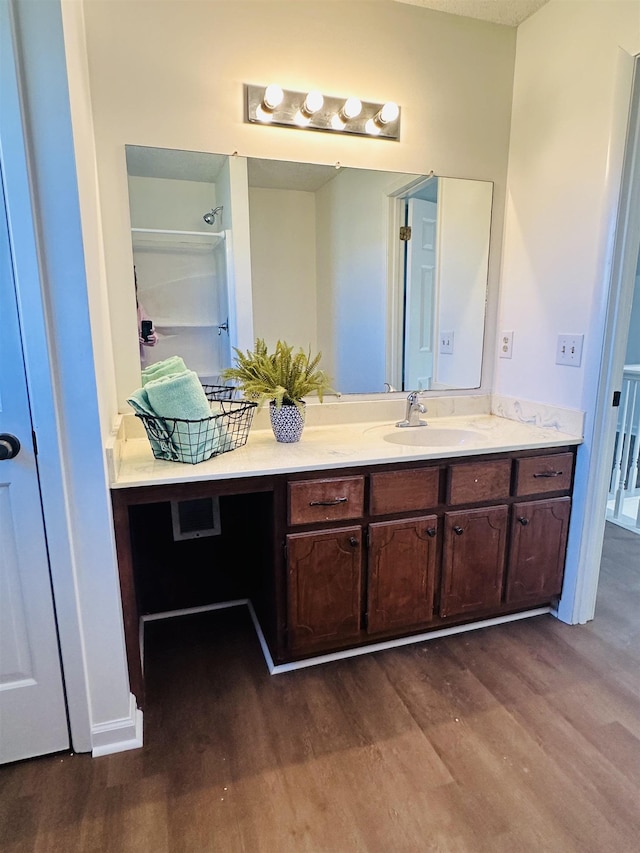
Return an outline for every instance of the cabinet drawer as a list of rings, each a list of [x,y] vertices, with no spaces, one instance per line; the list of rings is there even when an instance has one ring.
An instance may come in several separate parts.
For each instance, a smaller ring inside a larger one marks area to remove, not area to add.
[[[289,524],[294,525],[357,518],[362,517],[364,506],[364,476],[340,478],[319,479],[289,482],[288,487]]]
[[[370,514],[377,515],[422,510],[436,506],[439,502],[439,486],[440,468],[424,468],[408,470],[373,473],[370,478]]]
[[[516,495],[518,496],[569,490],[572,478],[574,457],[571,452],[559,454],[554,454],[525,458],[516,460]]]
[[[452,505],[492,500],[500,500],[509,496],[510,492],[511,470],[511,461],[507,459],[494,461],[455,464],[451,466],[448,490],[448,503]]]

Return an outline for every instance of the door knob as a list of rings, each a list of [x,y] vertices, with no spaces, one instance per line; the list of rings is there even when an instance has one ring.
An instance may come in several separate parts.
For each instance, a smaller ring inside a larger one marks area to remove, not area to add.
[[[20,441],[14,436],[7,433],[0,433],[0,460],[4,460],[14,458],[20,452]]]

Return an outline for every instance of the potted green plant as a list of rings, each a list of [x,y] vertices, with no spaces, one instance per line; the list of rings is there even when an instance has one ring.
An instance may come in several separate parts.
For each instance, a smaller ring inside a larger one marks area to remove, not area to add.
[[[259,405],[269,400],[271,425],[277,441],[290,443],[300,440],[305,418],[305,402],[303,397],[315,392],[322,403],[323,394],[332,390],[326,373],[318,367],[321,357],[321,352],[312,357],[310,348],[306,354],[300,347],[297,351],[285,342],[278,340],[274,351],[270,353],[264,339],[257,338],[254,351],[243,352],[234,348],[236,365],[223,371],[222,379],[235,381],[248,399],[257,401]]]

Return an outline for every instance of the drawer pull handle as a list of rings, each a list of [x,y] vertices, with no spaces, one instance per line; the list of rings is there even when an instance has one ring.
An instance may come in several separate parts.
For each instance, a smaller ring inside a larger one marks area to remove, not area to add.
[[[549,478],[558,477],[562,475],[564,471],[552,471],[548,472],[534,473],[533,476],[535,478]]]
[[[426,529],[426,532],[429,537],[435,537],[437,533],[437,529],[433,527]]]
[[[359,543],[358,539],[355,537],[351,536],[349,539],[349,543],[352,547],[356,547]]]
[[[332,506],[348,502],[348,497],[339,497],[334,499],[310,501],[308,506]]]
[[[463,528],[459,526],[454,526],[453,529],[454,533],[459,536],[463,534]]]
[[[529,523],[529,519],[525,517],[518,517],[518,519],[519,523],[523,526],[527,526]]]

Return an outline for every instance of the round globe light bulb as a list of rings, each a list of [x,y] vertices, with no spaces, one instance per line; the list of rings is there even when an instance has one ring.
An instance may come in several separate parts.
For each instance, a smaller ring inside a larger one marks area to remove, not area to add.
[[[265,122],[267,123],[271,122],[273,117],[270,111],[265,110],[262,105],[257,105],[256,110],[256,119],[261,122]]]
[[[381,122],[386,124],[387,123],[395,121],[399,115],[399,106],[394,102],[386,102],[380,110],[379,117]]]
[[[370,135],[379,135],[381,129],[380,127],[373,118],[369,118],[365,124],[365,132]]]
[[[324,98],[321,92],[315,90],[309,92],[305,98],[304,107],[304,111],[310,114],[314,113],[321,109],[324,103]]]
[[[302,110],[298,110],[294,117],[294,123],[301,127],[305,127],[309,125],[310,121],[310,115]]]
[[[280,105],[284,97],[284,93],[281,87],[276,84],[271,84],[266,87],[263,99],[264,106],[268,109],[274,109]]]
[[[351,97],[345,101],[341,111],[347,119],[352,119],[357,117],[360,113],[362,109],[362,104],[359,98]]]

